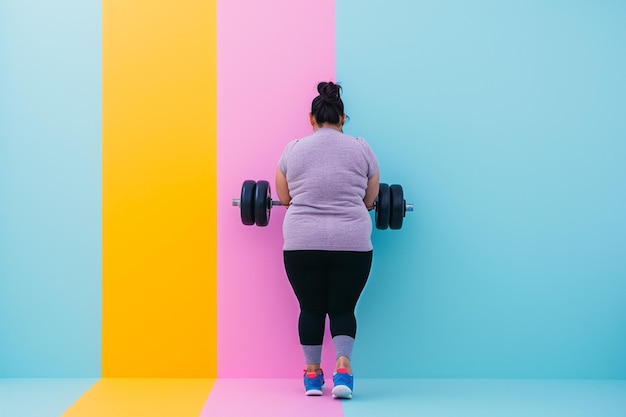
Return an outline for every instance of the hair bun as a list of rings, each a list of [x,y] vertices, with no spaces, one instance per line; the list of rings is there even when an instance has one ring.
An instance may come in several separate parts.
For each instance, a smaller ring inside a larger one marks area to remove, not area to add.
[[[340,125],[344,112],[344,104],[341,98],[342,87],[330,81],[328,82],[318,82],[317,89],[319,94],[312,100],[311,107],[311,114],[314,118],[318,126],[328,123],[335,125]]]
[[[323,102],[330,103],[338,103],[341,99],[341,86],[337,85],[331,81],[329,82],[320,82],[317,87],[318,92]]]

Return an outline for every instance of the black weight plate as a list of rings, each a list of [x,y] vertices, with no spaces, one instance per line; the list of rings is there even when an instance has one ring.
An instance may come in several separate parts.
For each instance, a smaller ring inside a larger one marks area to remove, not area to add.
[[[379,193],[376,201],[375,216],[375,224],[377,229],[384,230],[389,227],[390,215],[390,192],[388,184],[380,183],[379,186]]]
[[[402,227],[403,220],[405,212],[405,202],[403,194],[403,190],[401,186],[396,184],[390,186],[391,205],[389,225],[390,229],[396,230]]]
[[[271,189],[268,181],[257,181],[256,186],[254,208],[255,225],[263,227],[268,225],[270,219],[271,205]]]
[[[240,200],[240,210],[241,220],[244,225],[253,225],[255,221],[254,210],[254,201],[255,196],[256,182],[252,180],[245,180],[242,185]]]

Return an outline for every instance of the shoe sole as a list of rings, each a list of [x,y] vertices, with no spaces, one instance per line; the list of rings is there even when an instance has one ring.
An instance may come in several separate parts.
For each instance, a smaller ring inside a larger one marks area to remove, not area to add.
[[[312,389],[305,392],[305,395],[308,396],[322,396],[323,394],[321,390]]]
[[[332,394],[334,398],[345,399],[351,399],[352,397],[352,391],[348,386],[342,385],[338,385],[333,388],[332,393]]]

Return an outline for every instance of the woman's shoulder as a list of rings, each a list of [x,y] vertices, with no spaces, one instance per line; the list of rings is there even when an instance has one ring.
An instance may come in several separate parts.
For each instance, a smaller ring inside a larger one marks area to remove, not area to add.
[[[354,139],[355,142],[359,144],[362,148],[370,150],[371,148],[368,142],[364,137],[358,136],[349,136]]]
[[[359,142],[360,143],[367,143],[363,136],[357,136],[343,132],[338,132],[339,134],[340,135],[347,139]]]
[[[296,145],[302,141],[302,138],[296,138],[298,139],[294,139],[288,142],[285,147],[284,152],[288,152],[293,149]]]
[[[377,159],[373,149],[366,140],[362,137],[355,137],[355,141],[360,149],[360,151],[370,165],[377,165],[376,159]]]

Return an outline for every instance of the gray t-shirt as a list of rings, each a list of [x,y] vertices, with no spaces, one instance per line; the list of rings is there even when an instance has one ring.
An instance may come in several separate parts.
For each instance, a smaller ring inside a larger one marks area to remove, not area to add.
[[[278,167],[286,176],[292,203],[286,213],[283,225],[284,250],[372,251],[371,235],[372,231],[372,220],[363,201],[368,182],[378,171],[378,162],[372,150],[365,140],[347,135],[331,128],[321,128],[310,136],[289,142],[280,158]]]

